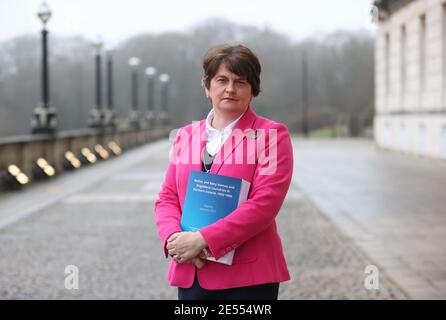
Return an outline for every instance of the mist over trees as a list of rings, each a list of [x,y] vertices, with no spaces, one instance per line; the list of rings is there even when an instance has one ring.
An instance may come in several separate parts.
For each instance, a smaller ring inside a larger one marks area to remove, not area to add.
[[[169,89],[169,115],[172,125],[177,127],[205,117],[211,107],[204,95],[200,82],[202,75],[201,59],[211,46],[223,43],[241,43],[252,49],[258,56],[262,65],[261,84],[262,92],[251,104],[258,114],[283,122],[293,131],[299,130],[302,116],[303,79],[302,74],[303,54],[307,56],[308,80],[308,107],[311,127],[315,128],[343,119],[371,117],[373,109],[374,38],[368,32],[336,32],[318,39],[308,39],[297,43],[293,42],[286,36],[270,29],[246,26],[219,19],[212,19],[203,22],[184,32],[170,32],[159,34],[140,34],[130,38],[118,45],[114,54],[114,107],[118,117],[125,118],[131,106],[130,69],[127,60],[134,55],[141,59],[139,74],[139,111],[145,111],[147,102],[147,79],[144,73],[145,67],[154,66],[159,73],[168,73],[171,79]],[[57,109],[60,131],[87,127],[88,114],[94,103],[94,51],[91,44],[83,37],[60,38],[52,37],[50,29],[49,47],[50,53],[50,103]],[[39,32],[32,36],[23,36],[0,43],[0,136],[29,134],[31,117],[34,109],[40,101],[41,52]],[[159,109],[159,91],[156,89],[155,102]],[[105,64],[103,68],[104,98],[105,103]]]

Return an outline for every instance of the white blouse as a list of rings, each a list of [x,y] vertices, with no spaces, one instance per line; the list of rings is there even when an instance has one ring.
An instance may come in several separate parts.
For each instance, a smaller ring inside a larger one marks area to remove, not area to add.
[[[207,135],[206,148],[209,155],[213,156],[218,153],[221,147],[229,136],[231,134],[232,130],[241,117],[242,117],[244,113],[224,128],[220,130],[214,128],[210,125],[214,116],[214,111],[212,108],[206,119],[206,129]]]

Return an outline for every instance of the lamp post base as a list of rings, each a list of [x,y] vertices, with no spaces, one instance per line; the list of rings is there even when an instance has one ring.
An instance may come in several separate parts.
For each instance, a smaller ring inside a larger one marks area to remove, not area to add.
[[[158,124],[161,126],[167,126],[169,124],[168,117],[166,112],[162,111],[163,112],[160,112],[158,119]]]
[[[89,114],[88,124],[90,128],[103,128],[104,126],[104,115],[102,111],[96,107],[94,107],[94,108],[90,110],[90,116]]]
[[[116,127],[116,117],[114,111],[107,109],[103,111],[103,122],[105,127],[109,127],[113,128]]]
[[[155,125],[155,121],[156,119],[154,114],[153,111],[148,111],[147,113],[146,111],[145,118],[146,122],[148,126],[149,127],[153,127]]]
[[[46,107],[42,105],[40,105],[34,109],[34,111],[31,122],[32,134],[54,134],[56,131],[57,123],[57,119],[56,110],[50,107]]]
[[[129,123],[131,128],[138,129],[141,127],[140,122],[139,114],[137,111],[133,110],[132,109],[129,113]]]

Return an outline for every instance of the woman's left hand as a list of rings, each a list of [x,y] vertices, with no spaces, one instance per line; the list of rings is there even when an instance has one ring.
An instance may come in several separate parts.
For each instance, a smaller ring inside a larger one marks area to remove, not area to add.
[[[167,241],[166,247],[170,256],[171,255],[178,263],[186,263],[190,262],[201,253],[201,252],[207,245],[205,240],[199,232],[179,232],[172,235]]]

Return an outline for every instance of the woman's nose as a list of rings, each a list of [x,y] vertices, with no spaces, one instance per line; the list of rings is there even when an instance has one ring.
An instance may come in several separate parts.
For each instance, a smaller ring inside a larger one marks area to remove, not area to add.
[[[229,81],[227,85],[226,86],[225,90],[228,92],[234,92],[235,90],[235,86],[234,82]]]

